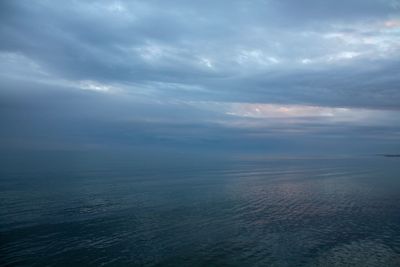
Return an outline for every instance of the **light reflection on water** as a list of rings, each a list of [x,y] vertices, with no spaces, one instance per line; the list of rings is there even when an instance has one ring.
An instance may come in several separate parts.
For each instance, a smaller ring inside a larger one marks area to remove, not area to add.
[[[228,160],[193,162],[189,160],[165,163],[156,162],[146,163],[124,161],[104,164],[100,161],[85,165],[61,164],[54,167],[15,169],[5,169],[1,172],[0,251],[0,265],[13,265],[96,266],[100,265],[175,266],[400,266],[400,165],[398,159],[366,158],[362,159],[307,159]]]

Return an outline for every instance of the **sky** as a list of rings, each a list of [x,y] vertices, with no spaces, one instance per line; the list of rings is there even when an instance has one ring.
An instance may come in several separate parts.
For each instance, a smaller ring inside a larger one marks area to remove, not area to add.
[[[400,152],[400,0],[253,0],[185,1],[181,0],[159,1],[99,1],[2,0],[0,6],[0,148],[11,150],[102,150],[119,149],[154,151],[170,148],[179,151],[240,152],[276,154],[368,154]]]

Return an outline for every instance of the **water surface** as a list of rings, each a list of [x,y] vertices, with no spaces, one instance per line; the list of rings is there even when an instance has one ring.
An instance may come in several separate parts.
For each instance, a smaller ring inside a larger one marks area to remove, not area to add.
[[[359,158],[235,159],[219,159],[164,158],[116,157],[88,155],[56,155],[36,157],[25,154],[24,160],[10,159],[3,160],[0,183],[0,266],[256,266],[400,266],[400,160],[396,158]]]

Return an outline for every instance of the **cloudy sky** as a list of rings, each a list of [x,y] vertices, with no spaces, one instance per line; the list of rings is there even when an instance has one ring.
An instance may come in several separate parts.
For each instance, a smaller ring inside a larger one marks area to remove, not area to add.
[[[163,1],[98,1],[2,0],[0,5],[0,146],[4,149],[109,149],[113,148],[144,149],[171,148],[183,150],[236,151],[253,151],[269,153],[400,153],[400,0],[265,0],[243,1],[234,0],[192,1],[175,0]]]

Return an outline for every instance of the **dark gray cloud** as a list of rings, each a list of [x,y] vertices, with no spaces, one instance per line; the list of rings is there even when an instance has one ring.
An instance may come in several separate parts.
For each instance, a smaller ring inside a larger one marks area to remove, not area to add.
[[[0,60],[1,111],[3,145],[29,143],[71,146],[75,144],[112,145],[158,145],[211,147],[272,148],[279,144],[284,148],[306,146],[314,141],[329,147],[340,141],[347,145],[353,142],[343,140],[361,140],[374,148],[398,142],[400,122],[394,118],[400,108],[400,34],[400,2],[395,0],[307,1],[282,0],[230,1],[95,1],[7,1],[0,2]]]

